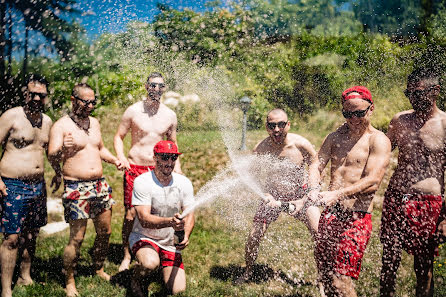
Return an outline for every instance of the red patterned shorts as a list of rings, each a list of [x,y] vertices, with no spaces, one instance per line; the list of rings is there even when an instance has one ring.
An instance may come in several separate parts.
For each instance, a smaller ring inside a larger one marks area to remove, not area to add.
[[[66,222],[74,220],[94,218],[106,210],[110,210],[115,202],[111,197],[112,189],[105,180],[105,178],[100,178],[102,179],[83,181],[78,181],[64,180],[64,190],[63,197],[64,215]]]
[[[317,265],[319,271],[334,271],[342,275],[349,276],[357,280],[361,269],[363,255],[371,235],[372,227],[371,214],[366,212],[352,211],[336,211],[324,210],[321,215],[319,223],[316,247],[317,251]]]
[[[178,267],[184,270],[184,265],[182,261],[182,257],[181,253],[177,253],[165,250],[161,248],[157,245],[148,239],[141,239],[134,244],[131,249],[133,254],[134,254],[135,256],[139,249],[144,248],[142,247],[148,246],[152,247],[159,255],[162,268],[163,267]]]
[[[424,252],[426,247],[428,246],[436,230],[442,206],[442,195],[422,195],[406,194],[391,190],[387,190],[385,195],[382,214],[380,236],[381,242],[393,242],[397,241],[402,247],[406,251],[411,254],[416,254],[420,252]]]
[[[124,205],[126,208],[130,208],[134,206],[131,203],[133,187],[135,178],[144,173],[154,169],[154,166],[146,166],[130,164],[130,169],[125,171],[124,174],[123,182],[124,194]]]

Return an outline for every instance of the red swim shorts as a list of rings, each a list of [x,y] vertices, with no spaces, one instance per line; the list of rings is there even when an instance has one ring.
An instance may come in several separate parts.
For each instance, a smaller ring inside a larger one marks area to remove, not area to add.
[[[147,172],[154,169],[154,166],[146,166],[130,164],[130,169],[125,171],[123,180],[124,182],[123,189],[124,187],[124,207],[129,208],[134,207],[131,203],[132,195],[134,180],[135,178],[143,173]]]
[[[324,210],[320,217],[316,247],[317,251],[317,265],[319,271],[331,272],[334,271],[342,275],[349,276],[357,280],[361,269],[362,259],[372,231],[372,227],[371,214],[366,212],[337,210],[330,209]]]
[[[141,240],[136,242],[132,247],[132,252],[135,256],[139,249],[146,246],[150,246],[154,248],[157,253],[159,254],[161,265],[163,267],[178,267],[184,270],[184,265],[182,261],[182,257],[181,253],[177,253],[165,250],[161,248],[157,245],[151,241],[147,239],[143,239]]]
[[[380,235],[381,242],[394,242],[396,239],[408,253],[415,254],[418,252],[424,252],[425,248],[433,237],[436,230],[438,221],[442,207],[443,200],[441,195],[404,194],[390,189],[386,191],[383,206]]]

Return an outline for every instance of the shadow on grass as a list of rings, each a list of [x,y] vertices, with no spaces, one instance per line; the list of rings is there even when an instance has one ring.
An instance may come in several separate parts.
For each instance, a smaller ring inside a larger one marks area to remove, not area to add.
[[[122,244],[111,243],[109,246],[109,249],[107,255],[107,259],[111,262],[119,266],[122,261],[124,256]]]
[[[156,297],[169,296],[165,289],[163,281],[161,275],[161,271],[154,272],[149,276],[140,282],[138,286],[132,285],[132,276],[134,272],[134,268],[120,272],[112,276],[110,282],[115,285],[119,286],[126,289],[126,297],[133,297],[146,296],[149,292],[151,297]]]
[[[272,268],[265,264],[255,264],[253,268],[253,273],[251,278],[246,282],[249,283],[253,282],[258,284],[266,282],[270,280],[280,280],[292,286],[298,287],[305,286],[314,286],[314,284],[310,282],[299,280],[292,279],[286,275],[283,271],[279,270],[275,271]],[[225,281],[232,280],[232,283],[243,274],[245,269],[240,266],[234,265],[230,265],[226,267],[220,266],[215,266],[211,267],[210,274],[211,277],[217,279]],[[302,296],[300,295],[289,295],[292,296]]]

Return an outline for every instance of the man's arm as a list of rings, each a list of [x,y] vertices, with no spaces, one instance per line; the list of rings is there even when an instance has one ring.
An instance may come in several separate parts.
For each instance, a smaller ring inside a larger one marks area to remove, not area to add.
[[[303,140],[300,145],[300,151],[301,151],[304,158],[304,164],[310,165],[317,154],[317,153],[313,146],[307,139],[303,139]]]
[[[395,116],[391,121],[389,124],[388,130],[386,135],[389,139],[391,143],[391,148],[392,152],[397,146],[396,137],[396,126],[398,125],[398,121],[399,117],[397,116]]]
[[[99,150],[100,156],[102,160],[108,163],[113,164],[120,170],[124,168],[120,160],[116,157],[104,146],[101,134],[99,131],[100,142],[99,145]],[[99,129],[100,131],[100,127],[99,125]]]
[[[51,128],[50,132],[49,141],[47,152],[47,157],[50,164],[55,171],[55,176],[54,176],[50,186],[54,187],[52,192],[54,193],[60,187],[62,175],[62,172],[60,164],[62,157],[62,150],[64,143],[64,133],[61,126],[56,122]]]
[[[131,117],[129,109],[127,109],[124,113],[121,120],[116,133],[114,137],[114,148],[118,158],[126,169],[130,169],[130,165],[129,162],[124,153],[124,147],[123,140],[129,131],[131,126]]]
[[[55,172],[55,174],[51,181],[50,188],[54,188],[52,192],[54,193],[60,186],[62,182],[62,174],[61,167],[59,162],[49,162]],[[45,151],[48,161],[49,159],[48,154],[48,150],[49,144],[48,142],[45,147]],[[49,118],[49,122],[50,120],[52,126],[52,122]]]
[[[349,199],[360,194],[368,194],[373,193],[377,190],[384,175],[390,160],[391,146],[390,140],[382,133],[378,133],[374,138],[370,146],[369,156],[364,171],[362,178],[348,187],[342,188],[334,191],[324,192],[320,194],[322,197],[321,201],[327,205],[331,205],[341,200]]]
[[[309,183],[310,191],[316,188],[318,192],[320,188],[321,175],[326,166],[330,160],[332,143],[332,138],[337,136],[330,133],[325,139],[319,151],[313,158],[311,163],[309,167]]]
[[[11,111],[5,111],[0,118],[0,143],[2,143],[3,144],[7,137],[7,136],[12,128],[13,124],[13,112]],[[0,176],[0,197],[2,196],[6,196],[7,194],[6,189],[7,189]],[[5,149],[5,146],[2,148]],[[0,175],[1,177],[1,172]]]
[[[168,140],[174,142],[177,146],[178,148],[178,145],[176,137],[177,123],[177,119],[176,115],[175,115],[171,125],[166,134],[166,140]],[[175,164],[174,171],[175,172],[181,174],[183,174],[181,168],[180,159],[178,158]]]
[[[135,205],[135,209],[137,213],[139,221],[142,227],[150,229],[159,229],[168,227],[172,227],[177,230],[179,230],[183,228],[185,224],[185,221],[179,219],[179,215],[172,217],[162,217],[151,214],[151,205]]]

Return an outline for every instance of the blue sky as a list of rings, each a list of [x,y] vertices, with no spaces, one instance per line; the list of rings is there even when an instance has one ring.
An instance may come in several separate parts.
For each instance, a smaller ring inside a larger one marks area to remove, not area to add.
[[[161,0],[159,1],[147,0],[78,0],[78,8],[84,13],[77,20],[86,28],[88,37],[93,39],[99,35],[106,32],[116,33],[124,31],[127,23],[130,21],[135,20],[150,22],[158,12],[156,5],[159,2],[181,10],[185,8],[189,8],[198,11],[206,10],[205,3],[211,0]]]

